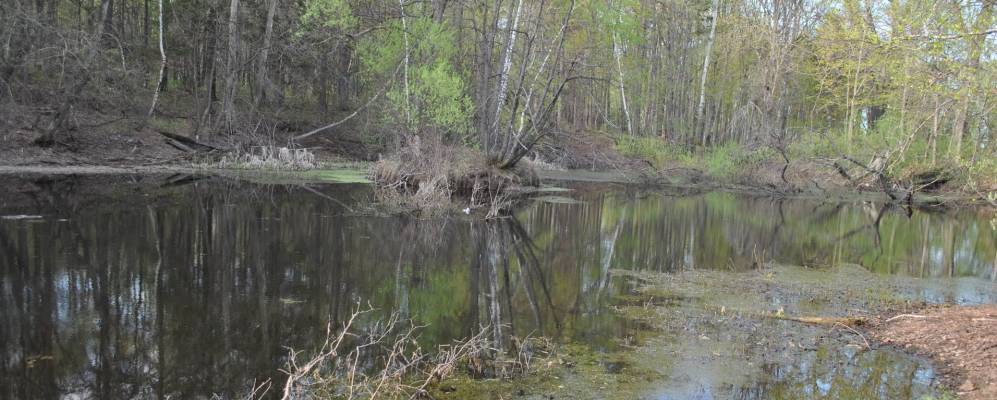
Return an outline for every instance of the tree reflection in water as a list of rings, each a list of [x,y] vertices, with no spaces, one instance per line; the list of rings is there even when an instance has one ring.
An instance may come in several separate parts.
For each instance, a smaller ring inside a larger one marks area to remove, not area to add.
[[[583,342],[598,350],[610,349],[633,328],[607,307],[631,289],[628,283],[611,278],[610,269],[628,268],[670,272],[693,268],[749,270],[755,254],[763,252],[779,262],[820,266],[852,261],[876,273],[932,277],[971,277],[993,279],[996,236],[985,220],[966,213],[940,214],[882,212],[872,216],[859,204],[759,198],[718,193],[686,197],[606,191],[577,194],[583,204],[534,203],[512,217],[493,221],[349,216],[344,207],[360,205],[366,187],[294,187],[239,184],[209,180],[152,190],[125,185],[117,195],[98,197],[73,194],[82,189],[71,182],[41,185],[30,201],[10,200],[0,214],[40,214],[40,220],[0,220],[0,398],[55,398],[70,392],[99,398],[231,396],[245,392],[254,380],[279,379],[287,348],[308,349],[324,338],[326,322],[341,323],[358,301],[369,302],[384,315],[395,311],[426,325],[419,339],[427,346],[469,336],[483,326],[495,327],[493,339],[507,347],[514,336],[540,335]],[[928,300],[994,301],[944,279],[937,287],[920,294]]]

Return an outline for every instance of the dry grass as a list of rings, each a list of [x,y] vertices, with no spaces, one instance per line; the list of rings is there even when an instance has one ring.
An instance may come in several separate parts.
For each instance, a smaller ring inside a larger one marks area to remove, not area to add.
[[[290,350],[285,372],[288,377],[282,388],[282,399],[338,398],[343,399],[400,399],[431,398],[430,392],[443,381],[459,373],[465,373],[477,377],[496,377],[507,378],[535,373],[550,366],[555,356],[553,342],[543,338],[512,339],[509,351],[501,350],[502,345],[489,339],[494,332],[486,326],[470,338],[440,346],[432,352],[425,352],[416,341],[420,327],[395,315],[361,328],[359,321],[372,312],[372,308],[358,309],[337,331],[329,324],[325,342],[310,357],[302,357],[303,352]]]
[[[371,174],[377,184],[378,189],[376,194],[380,203],[394,205],[399,208],[417,210],[430,215],[443,214],[455,208],[451,200],[457,190],[452,184],[455,172],[470,168],[471,163],[461,149],[432,142],[425,145],[417,136],[405,146],[388,158],[382,159],[373,165]]]
[[[286,170],[305,170],[317,168],[318,164],[315,156],[309,149],[303,148],[268,146],[251,147],[247,152],[234,153],[226,155],[218,162],[217,167],[222,168],[247,169]]]
[[[494,218],[500,215],[512,205],[520,188],[524,186],[536,186],[540,181],[529,163],[509,169],[500,169],[490,165],[482,154],[472,149],[458,146],[449,146],[433,140],[422,141],[417,137],[391,156],[380,160],[372,166],[371,176],[378,186],[377,197],[382,205],[392,205],[401,210],[417,211],[423,215],[431,216],[459,211],[482,211],[487,218]]]

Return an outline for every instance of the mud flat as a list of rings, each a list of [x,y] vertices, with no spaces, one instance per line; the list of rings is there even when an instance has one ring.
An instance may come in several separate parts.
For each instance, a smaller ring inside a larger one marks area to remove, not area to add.
[[[930,357],[938,367],[946,384],[955,389],[961,398],[973,400],[997,399],[997,306],[991,304],[976,306],[955,306],[933,307],[917,313],[908,313],[896,315],[869,330],[878,341]]]

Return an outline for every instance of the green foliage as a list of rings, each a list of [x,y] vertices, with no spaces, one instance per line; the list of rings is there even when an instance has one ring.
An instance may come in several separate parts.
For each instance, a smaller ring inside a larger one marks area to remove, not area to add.
[[[749,150],[736,143],[731,142],[711,148],[704,153],[702,157],[704,169],[709,175],[720,178],[729,178],[734,177],[750,168],[755,166],[765,161],[772,159],[775,155],[774,151],[768,148],[758,148],[753,150]]]
[[[691,165],[695,163],[695,159],[692,153],[680,146],[672,144],[657,138],[651,137],[637,137],[623,136],[616,140],[615,148],[618,152],[627,157],[644,159],[652,163],[656,167],[662,167],[670,162],[676,162],[685,165]]]
[[[672,144],[657,138],[639,137],[621,137],[616,140],[616,150],[624,156],[643,159],[648,161],[658,168],[663,168],[669,165],[677,165],[701,170],[714,177],[723,179],[735,177],[739,173],[768,160],[773,159],[776,155],[774,151],[768,148],[761,148],[749,150],[734,142],[708,148],[697,154],[681,146]]]
[[[469,131],[473,110],[464,76],[458,73],[454,66],[457,51],[454,31],[448,25],[435,22],[429,18],[411,18],[407,20],[408,34],[408,77],[399,76],[385,95],[388,100],[383,117],[386,122],[401,126],[410,131],[424,133],[441,133],[456,140]],[[400,69],[397,75],[403,75],[406,50],[405,32],[400,21],[396,21],[386,30],[378,34],[371,40],[364,42],[360,49],[361,60],[372,74],[372,78],[390,76]]]
[[[455,131],[462,132],[467,130],[472,107],[470,100],[466,94],[466,86],[464,80],[459,77],[448,62],[440,60],[433,65],[417,69],[418,77],[412,95],[418,100],[421,106],[419,112],[422,117],[435,125],[449,127]]]
[[[353,27],[358,23],[358,19],[353,16],[351,8],[349,4],[346,0],[307,0],[305,4],[305,10],[301,17],[303,31],[307,31],[314,30],[318,28],[326,28],[340,30],[345,30]]]
[[[982,187],[988,187],[992,188],[997,187],[997,157],[991,156],[985,156],[978,159],[975,163],[971,163],[967,169],[968,185],[972,190],[977,190]],[[988,200],[997,205],[997,191],[988,194]]]

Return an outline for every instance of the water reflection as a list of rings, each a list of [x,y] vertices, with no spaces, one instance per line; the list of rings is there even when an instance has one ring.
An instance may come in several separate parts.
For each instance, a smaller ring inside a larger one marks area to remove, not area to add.
[[[386,312],[396,311],[427,325],[420,338],[428,345],[468,336],[484,325],[502,327],[493,333],[500,344],[514,336],[545,335],[584,342],[606,351],[633,328],[607,307],[630,288],[609,276],[613,267],[665,271],[706,268],[744,270],[761,254],[783,262],[816,266],[853,262],[877,273],[994,280],[995,233],[985,221],[968,213],[907,215],[871,205],[757,198],[715,193],[690,198],[599,190],[575,193],[581,204],[534,203],[513,217],[496,221],[420,220],[398,217],[353,217],[344,211],[363,202],[365,187],[264,186],[207,180],[153,189],[146,182],[123,186],[113,195],[80,194],[81,186],[70,181],[33,180],[30,201],[11,192],[0,214],[38,214],[42,219],[0,219],[0,398],[56,398],[66,393],[101,398],[235,396],[246,391],[254,380],[279,379],[287,348],[307,348],[323,338],[326,321],[341,322],[360,300]],[[993,295],[953,280],[941,280],[922,295],[936,301],[993,302]]]

